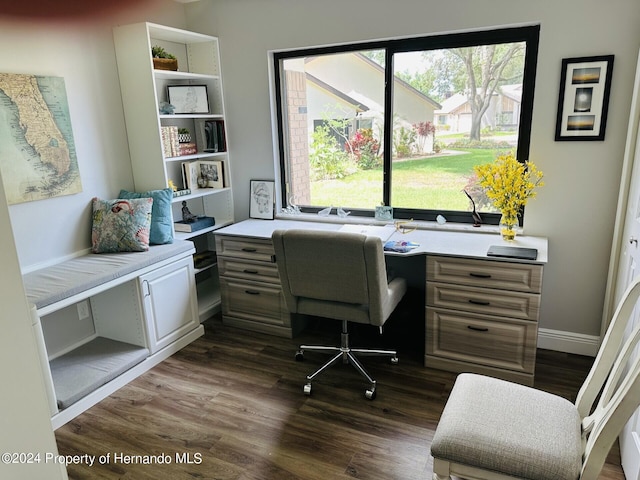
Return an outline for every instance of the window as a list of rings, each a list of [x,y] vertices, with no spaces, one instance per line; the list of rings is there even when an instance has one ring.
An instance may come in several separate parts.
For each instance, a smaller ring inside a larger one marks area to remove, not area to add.
[[[528,158],[539,31],[539,26],[521,27],[307,49],[273,54],[281,175],[282,206],[297,205],[302,211],[316,212],[329,206],[341,207],[355,215],[372,216],[376,205],[391,205],[397,218],[432,220],[440,213],[453,222],[471,222],[471,203],[465,191],[472,197],[486,224],[498,224],[499,217],[474,181],[474,165],[490,162],[499,154],[512,151],[521,162]]]

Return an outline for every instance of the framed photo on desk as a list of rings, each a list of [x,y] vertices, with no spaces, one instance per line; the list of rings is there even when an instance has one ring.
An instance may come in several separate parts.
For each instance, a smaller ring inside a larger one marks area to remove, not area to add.
[[[275,182],[270,180],[250,180],[250,218],[267,219],[273,220],[274,216],[274,190]]]

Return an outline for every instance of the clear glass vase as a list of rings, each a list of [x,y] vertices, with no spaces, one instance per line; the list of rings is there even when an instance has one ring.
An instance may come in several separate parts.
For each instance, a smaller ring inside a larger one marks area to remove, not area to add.
[[[516,229],[518,226],[518,221],[517,216],[502,214],[499,225],[500,233],[503,239],[507,241],[513,241],[517,235]]]

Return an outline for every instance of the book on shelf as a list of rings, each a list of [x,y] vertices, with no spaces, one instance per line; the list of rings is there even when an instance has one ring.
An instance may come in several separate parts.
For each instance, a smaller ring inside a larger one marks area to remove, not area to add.
[[[163,153],[165,158],[179,156],[179,150],[178,127],[174,126],[161,126],[161,137],[162,141]]]
[[[187,195],[191,194],[191,189],[187,188],[180,190],[174,190],[173,193],[173,197],[178,197]]]
[[[190,155],[196,154],[197,152],[197,147],[195,143],[179,143],[179,150],[178,152],[179,156]]]
[[[198,178],[200,174],[198,163],[197,161],[187,161],[182,163],[183,184],[186,189],[190,189],[192,191],[199,189],[198,182]]]
[[[224,120],[214,120],[212,121],[205,121],[204,124],[205,152],[222,152],[226,151],[226,141],[224,125]]]
[[[177,232],[190,233],[210,227],[215,226],[215,221],[214,217],[200,216],[194,221],[190,222],[180,221],[174,222],[174,230]]]
[[[217,255],[215,251],[205,251],[193,254],[194,266],[197,269],[202,269],[217,263]]]

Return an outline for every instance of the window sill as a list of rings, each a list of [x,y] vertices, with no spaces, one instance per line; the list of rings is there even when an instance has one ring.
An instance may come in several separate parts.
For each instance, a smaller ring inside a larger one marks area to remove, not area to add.
[[[298,215],[281,213],[275,216],[277,219],[286,220],[293,220],[323,223],[344,224],[373,225],[381,226],[392,225],[396,221],[407,222],[403,219],[394,219],[394,221],[380,221],[367,217],[338,217],[335,213],[324,217],[316,214],[302,213]],[[450,231],[454,231],[484,234],[495,234],[499,233],[499,225],[482,225],[479,227],[475,227],[471,224],[448,222],[440,225],[436,222],[424,221],[412,221],[407,224],[419,230]],[[518,227],[517,234],[523,236],[523,229]]]

